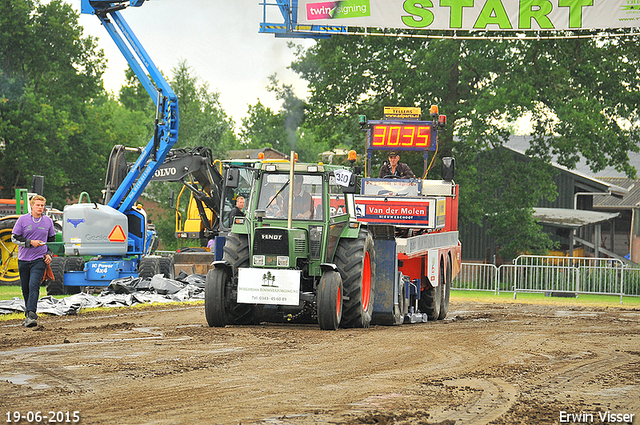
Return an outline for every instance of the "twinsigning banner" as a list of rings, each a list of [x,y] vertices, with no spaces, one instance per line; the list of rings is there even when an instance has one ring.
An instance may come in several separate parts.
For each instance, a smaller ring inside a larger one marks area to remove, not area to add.
[[[299,0],[298,20],[300,24],[412,29],[453,30],[480,30],[549,31],[636,27],[640,25],[640,0],[353,0],[335,1]]]

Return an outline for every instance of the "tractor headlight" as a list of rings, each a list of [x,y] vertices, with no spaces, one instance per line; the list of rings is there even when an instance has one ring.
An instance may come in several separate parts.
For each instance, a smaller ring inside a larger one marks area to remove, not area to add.
[[[311,226],[309,229],[309,257],[316,259],[320,257],[323,227],[321,226]]]
[[[253,265],[256,266],[264,266],[265,264],[265,256],[263,255],[254,255],[253,258]]]

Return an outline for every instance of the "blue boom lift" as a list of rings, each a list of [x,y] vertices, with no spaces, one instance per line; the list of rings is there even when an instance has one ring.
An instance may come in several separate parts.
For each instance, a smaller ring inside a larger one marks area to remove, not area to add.
[[[113,279],[132,276],[137,277],[144,267],[144,256],[150,252],[154,235],[148,223],[145,211],[136,205],[136,201],[154,175],[178,137],[179,118],[177,97],[119,12],[129,6],[140,7],[145,0],[109,1],[81,0],[81,13],[95,15],[109,33],[142,84],[156,105],[156,114],[154,136],[140,152],[139,157],[115,191],[105,196],[105,205],[88,202],[65,206],[63,218],[63,239],[67,258],[59,257],[51,268],[64,269],[65,292],[76,292],[82,286],[107,286]],[[82,256],[93,256],[87,263],[70,261],[69,256],[76,259]],[[152,269],[162,271],[162,264]],[[154,259],[157,266],[159,259]]]

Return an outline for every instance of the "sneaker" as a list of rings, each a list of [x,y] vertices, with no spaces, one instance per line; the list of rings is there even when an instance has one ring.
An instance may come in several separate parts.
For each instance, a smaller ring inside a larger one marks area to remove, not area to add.
[[[28,313],[27,311],[26,317],[22,324],[23,326],[28,327],[33,327],[37,326],[37,316],[35,312],[33,312],[29,311]]]

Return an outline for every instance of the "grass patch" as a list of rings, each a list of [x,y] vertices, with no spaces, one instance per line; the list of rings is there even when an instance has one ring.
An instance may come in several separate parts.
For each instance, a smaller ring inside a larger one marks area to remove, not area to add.
[[[0,300],[8,300],[17,297],[21,299],[23,298],[21,286],[12,286],[0,285]],[[46,296],[46,287],[40,287],[40,297]],[[57,299],[61,299],[66,297],[70,295],[58,295],[53,297]]]
[[[465,301],[495,303],[523,303],[553,305],[560,305],[604,307],[640,308],[640,297],[625,296],[621,305],[620,296],[612,295],[578,294],[578,298],[547,297],[540,293],[518,293],[516,299],[513,298],[513,292],[502,292],[497,295],[491,291],[457,290],[451,289],[451,299],[455,301]]]

